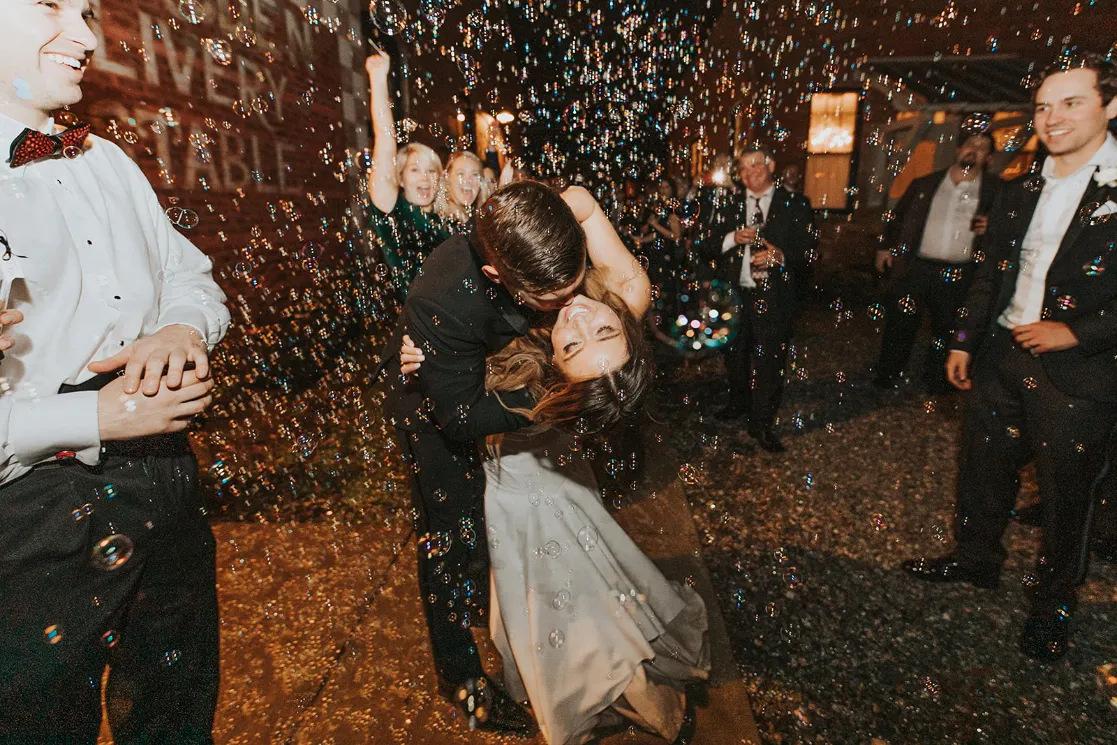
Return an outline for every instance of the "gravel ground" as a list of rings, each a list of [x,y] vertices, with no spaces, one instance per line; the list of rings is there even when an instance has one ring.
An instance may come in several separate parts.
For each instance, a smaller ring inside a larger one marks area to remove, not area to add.
[[[740,665],[750,682],[752,702],[766,743],[936,744],[941,743],[1112,743],[1117,741],[1117,713],[1096,668],[1117,658],[1117,645],[1109,618],[1117,616],[1114,566],[1095,563],[1082,594],[1074,643],[1067,658],[1048,667],[1027,659],[1017,649],[1017,636],[1027,613],[1027,576],[1037,552],[1038,530],[1013,525],[1006,537],[1010,553],[1001,591],[985,591],[965,586],[932,586],[907,579],[896,569],[903,559],[949,551],[962,396],[927,398],[913,389],[881,393],[870,387],[870,367],[878,350],[880,323],[872,320],[868,294],[817,301],[800,324],[792,379],[786,391],[780,426],[789,452],[779,457],[759,451],[741,429],[712,421],[725,390],[721,357],[689,360],[668,373],[662,412],[671,442],[685,462],[680,469]],[[1035,491],[1026,477],[1024,492]]]

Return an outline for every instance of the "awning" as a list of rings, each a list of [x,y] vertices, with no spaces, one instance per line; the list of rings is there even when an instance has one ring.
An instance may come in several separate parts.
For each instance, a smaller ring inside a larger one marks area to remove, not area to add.
[[[1031,96],[1026,80],[1035,68],[1035,62],[1011,55],[994,54],[967,56],[890,57],[868,58],[856,67],[853,74],[878,90],[890,93],[894,105],[902,110],[971,111],[1029,108]]]

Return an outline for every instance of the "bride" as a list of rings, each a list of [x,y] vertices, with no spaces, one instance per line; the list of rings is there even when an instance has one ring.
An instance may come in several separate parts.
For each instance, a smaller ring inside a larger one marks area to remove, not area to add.
[[[691,588],[668,581],[603,507],[595,478],[576,433],[597,432],[635,415],[653,374],[642,319],[650,304],[649,281],[587,190],[576,188],[563,193],[585,231],[592,266],[582,291],[570,299],[548,326],[536,329],[489,358],[486,386],[497,393],[526,387],[534,394],[535,408],[523,412],[534,424],[527,429],[490,440],[486,472],[485,511],[491,567],[490,634],[503,659],[506,693],[528,703],[549,745],[582,745],[606,729],[628,722],[671,741],[688,742],[695,722],[684,691],[687,684],[709,677],[706,606]],[[458,694],[479,723],[486,718],[487,682],[468,683]],[[405,345],[401,360],[422,360],[418,350]]]

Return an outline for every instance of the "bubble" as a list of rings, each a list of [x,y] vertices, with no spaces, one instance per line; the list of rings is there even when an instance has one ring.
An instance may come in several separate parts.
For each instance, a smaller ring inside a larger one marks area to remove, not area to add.
[[[879,532],[887,529],[887,524],[882,513],[873,513],[870,517],[871,523],[875,531]]]
[[[83,149],[75,145],[68,145],[63,148],[62,153],[63,157],[72,160],[82,155],[83,153]]]
[[[1094,202],[1084,205],[1079,212],[1079,219],[1091,226],[1099,225],[1107,222],[1117,217],[1117,212],[1107,211],[1103,211],[1105,208],[1103,202]]]
[[[1074,310],[1077,306],[1076,299],[1070,295],[1061,295],[1056,300],[1056,304],[1059,309],[1065,311]]]
[[[420,12],[432,26],[438,27],[444,22],[447,11],[445,0],[420,0]]]
[[[684,464],[679,468],[678,478],[684,483],[688,485],[695,485],[699,483],[700,475],[699,469],[690,464]]]
[[[1106,268],[1104,256],[1099,255],[1083,265],[1083,270],[1086,275],[1091,277],[1098,276],[1104,273]]]
[[[883,306],[879,303],[873,303],[869,305],[867,312],[869,317],[873,321],[880,321],[884,316],[885,312]]]
[[[242,23],[237,25],[234,30],[234,35],[237,40],[246,47],[250,47],[255,45],[257,41],[257,34],[251,25]]]
[[[982,112],[971,114],[964,119],[961,125],[963,136],[967,137],[987,131],[992,120],[992,115]]]
[[[51,645],[57,645],[63,638],[63,631],[60,625],[56,624],[50,624],[44,630],[43,635],[46,642]]]
[[[121,568],[130,558],[134,551],[134,543],[129,537],[122,534],[113,534],[99,541],[94,547],[91,558],[94,567],[107,571],[112,571]]]
[[[208,8],[203,0],[181,0],[179,4],[179,13],[181,17],[189,23],[196,25],[202,23],[206,18],[208,14]]]
[[[165,666],[172,666],[180,661],[181,654],[177,648],[163,652],[162,661]]]
[[[103,646],[110,648],[114,647],[120,639],[114,630],[110,629],[102,634],[101,638],[101,642]]]
[[[403,33],[408,21],[406,9],[399,0],[372,0],[370,7],[371,18],[374,25],[383,33],[389,36]]]
[[[1015,426],[1007,426],[1006,429],[1006,433],[1009,438],[1015,439],[1020,438],[1021,432],[1019,428]]]
[[[570,594],[566,589],[558,591],[552,600],[552,607],[556,610],[563,610],[569,604],[570,598]]]
[[[467,292],[471,294],[476,291],[476,285],[475,281],[471,278],[467,278],[463,280],[463,287]]]
[[[223,39],[203,38],[201,41],[202,46],[214,61],[223,66],[229,66],[233,61],[233,52],[231,44],[227,41]]]
[[[561,545],[556,541],[552,540],[545,543],[542,550],[548,556],[552,558],[557,558],[561,553]]]
[[[548,639],[551,647],[555,649],[559,649],[563,647],[565,643],[565,635],[561,630],[555,629],[550,632]]]
[[[1005,132],[1004,138],[1001,142],[1001,150],[1007,153],[1016,153],[1026,145],[1032,136],[1031,126],[1027,124],[1023,124],[1003,131]]]
[[[197,213],[191,210],[176,206],[168,207],[165,213],[171,223],[182,229],[190,229],[198,225],[199,221],[199,217]]]
[[[1026,389],[1030,390],[1034,390],[1038,387],[1038,382],[1036,378],[1030,376],[1025,378],[1023,382]]]
[[[660,313],[656,314],[657,338],[674,346],[676,350],[685,354],[691,354],[725,347],[735,338],[739,327],[739,297],[735,288],[719,280],[704,282],[695,289],[681,293],[678,297],[677,311],[673,307],[669,313],[665,300],[657,300],[656,308]]]
[[[263,95],[259,95],[254,97],[251,104],[252,111],[258,114],[262,114],[268,111],[270,106],[267,99]]]
[[[902,313],[909,315],[915,314],[917,310],[917,304],[913,297],[909,295],[905,295],[898,300],[897,304]]]
[[[598,544],[599,537],[597,530],[591,526],[584,526],[577,532],[577,538],[579,543],[585,551],[592,551]]]

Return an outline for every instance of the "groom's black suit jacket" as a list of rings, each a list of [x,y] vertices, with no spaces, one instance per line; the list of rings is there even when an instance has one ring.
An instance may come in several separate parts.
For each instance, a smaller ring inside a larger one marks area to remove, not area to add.
[[[528,420],[507,410],[495,396],[484,392],[487,354],[497,351],[528,331],[535,312],[518,305],[503,286],[487,279],[480,269],[483,263],[467,237],[454,236],[437,247],[425,260],[420,273],[411,285],[398,323],[382,352],[382,360],[378,373],[383,375],[388,387],[385,408],[394,425],[408,431],[428,431],[435,425],[450,440],[473,441],[488,435],[514,431],[528,425]],[[405,332],[425,353],[421,371],[405,383],[400,376],[399,348]],[[531,408],[533,401],[525,391],[500,394],[505,403],[515,408]]]
[[[1117,402],[1117,256],[1113,255],[1117,239],[1117,217],[1091,220],[1091,214],[1108,201],[1117,201],[1117,187],[1101,186],[1091,178],[1047,274],[1041,319],[1066,323],[1079,339],[1079,345],[1067,351],[1044,353],[1039,357],[1054,386],[1067,395],[1107,402]],[[1020,270],[1022,245],[1042,192],[1042,177],[1024,178],[1006,183],[991,212],[989,226],[984,241],[986,256],[965,301],[966,313],[949,348],[970,352],[980,350],[981,341],[1010,303],[1015,292]]]

